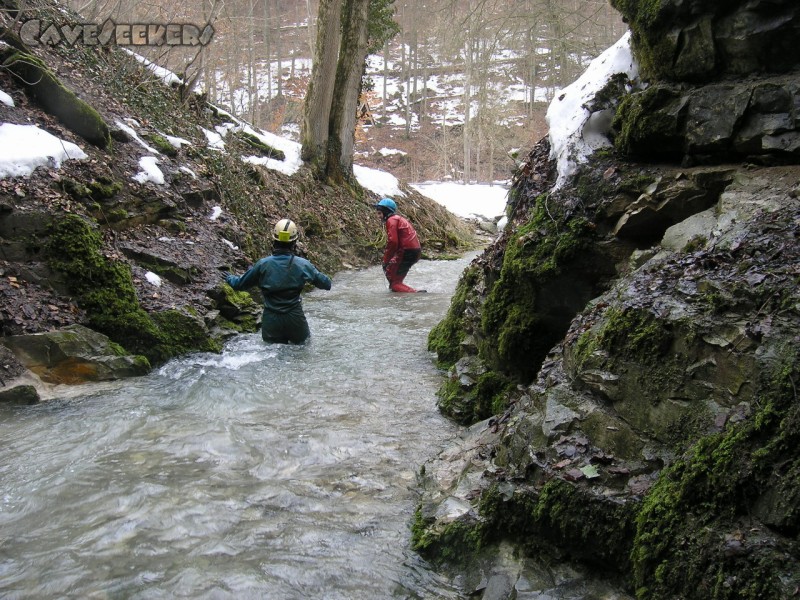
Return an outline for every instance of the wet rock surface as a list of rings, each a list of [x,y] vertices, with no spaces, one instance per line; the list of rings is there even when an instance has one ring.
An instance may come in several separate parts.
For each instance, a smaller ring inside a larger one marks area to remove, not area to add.
[[[616,103],[615,153],[597,153],[564,188],[552,189],[553,171],[545,141],[532,151],[513,188],[509,224],[496,243],[474,262],[457,290],[452,310],[428,340],[451,376],[440,394],[461,414],[481,415],[463,442],[425,465],[414,541],[420,550],[448,565],[499,542],[511,542],[521,556],[554,556],[598,568],[637,598],[791,598],[800,584],[799,526],[791,506],[800,489],[796,475],[800,322],[800,170],[797,152],[796,52],[768,65],[767,40],[754,32],[764,26],[778,49],[798,28],[795,2],[649,3],[615,1],[631,24],[646,84]],[[543,307],[560,304],[568,320],[556,327],[538,315]],[[502,376],[510,380],[499,394],[490,387],[482,398],[474,382]],[[493,417],[470,408],[488,403],[495,409]],[[514,597],[500,578],[491,590]],[[580,292],[593,276],[589,299]],[[734,41],[733,31],[754,33]]]

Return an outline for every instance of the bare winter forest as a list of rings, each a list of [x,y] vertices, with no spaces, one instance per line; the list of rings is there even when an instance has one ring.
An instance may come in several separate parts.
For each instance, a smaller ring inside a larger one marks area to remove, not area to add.
[[[526,150],[546,132],[545,109],[557,90],[575,80],[589,61],[615,42],[626,30],[617,13],[603,0],[398,0],[392,5],[400,32],[378,52],[369,56],[363,83],[361,116],[356,133],[356,163],[381,168],[409,181],[449,179],[484,182],[507,179],[515,164],[516,149]],[[148,2],[129,0],[70,0],[70,6],[88,22],[101,23],[110,18],[116,23],[212,23],[215,35],[208,45],[196,48],[139,46],[131,49],[180,75],[187,90],[205,93],[210,101],[268,131],[298,140],[304,94],[310,74],[316,31],[317,0],[155,0]]]

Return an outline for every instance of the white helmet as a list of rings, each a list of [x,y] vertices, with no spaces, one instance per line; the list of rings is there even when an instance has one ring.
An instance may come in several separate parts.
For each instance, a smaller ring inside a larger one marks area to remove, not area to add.
[[[296,240],[298,236],[297,226],[289,219],[282,219],[274,226],[273,233],[273,239],[276,241],[288,243]]]

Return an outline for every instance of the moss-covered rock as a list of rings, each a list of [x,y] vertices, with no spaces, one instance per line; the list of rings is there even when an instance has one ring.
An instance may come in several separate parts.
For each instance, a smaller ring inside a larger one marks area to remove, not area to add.
[[[221,352],[221,346],[220,342],[212,338],[202,319],[189,308],[181,310],[175,309],[151,314],[151,318],[158,328],[164,341],[159,350],[163,357],[162,361],[174,356],[178,356],[192,352]]]
[[[494,487],[481,496],[480,513],[487,522],[488,537],[513,537],[530,551],[554,548],[564,557],[576,558],[594,566],[625,572],[630,567],[628,550],[632,547],[635,529],[634,520],[638,507],[636,502],[609,503],[605,498],[595,496],[590,488],[571,484],[561,479],[552,479],[539,488],[519,488],[510,497]]]
[[[548,206],[548,198],[542,195],[535,203],[528,222],[509,239],[498,278],[489,288],[482,310],[482,338],[478,344],[481,356],[492,369],[506,372],[522,381],[528,381],[534,376],[547,352],[562,335],[574,313],[568,309],[560,310],[566,303],[554,299],[562,297],[566,291],[561,277],[566,271],[565,266],[585,257],[594,233],[594,226],[583,216],[561,214],[556,206]],[[587,288],[579,303],[586,303],[593,292]],[[571,295],[577,291],[577,287],[569,284]]]
[[[41,400],[38,392],[34,386],[29,384],[22,384],[3,388],[0,392],[0,406],[5,405],[31,405],[36,404]]]
[[[143,137],[149,142],[161,153],[167,156],[173,157],[178,155],[178,149],[173,145],[162,135],[155,133],[148,133]]]
[[[152,364],[160,364],[172,357],[194,350],[215,351],[219,348],[199,321],[177,311],[168,311],[153,318],[141,307],[134,288],[130,269],[127,265],[110,260],[103,255],[101,234],[86,220],[76,215],[66,215],[54,221],[46,251],[51,268],[66,276],[69,288],[75,296],[80,307],[87,312],[89,326],[106,335],[132,353],[144,355]]]
[[[506,376],[494,371],[482,372],[473,380],[474,371],[462,372],[459,366],[463,359],[455,367],[454,371],[438,392],[438,406],[442,413],[457,422],[465,425],[469,425],[503,412],[509,403],[508,392],[513,388],[513,384]]]
[[[209,297],[214,301],[215,305],[226,325],[233,330],[245,333],[257,331],[262,310],[262,306],[254,300],[252,295],[246,291],[235,291],[225,283],[221,283],[208,292]]]
[[[726,432],[704,438],[682,458],[665,471],[647,497],[637,518],[637,531],[632,555],[634,580],[638,597],[642,599],[681,597],[689,599],[782,598],[791,596],[800,582],[800,559],[796,539],[800,526],[800,513],[797,502],[800,496],[800,406],[797,402],[796,382],[800,376],[796,352],[791,351],[762,385],[761,409],[753,418],[729,428]],[[752,523],[753,516],[786,537],[777,541]]]
[[[59,330],[27,335],[6,336],[2,342],[13,350],[18,359],[31,371],[46,382],[57,384],[78,384],[93,381],[113,380],[146,374],[150,369],[149,361],[143,356],[131,356],[106,336],[80,325],[72,325]]]
[[[118,194],[123,188],[123,184],[108,177],[102,176],[87,182],[81,182],[69,177],[62,178],[59,184],[62,190],[74,198],[87,203],[92,202],[102,202],[112,198]]]
[[[679,0],[612,0],[611,4],[620,11],[632,30],[635,54],[645,77],[660,80],[687,81],[706,81],[712,78],[734,75],[743,76],[753,73],[788,71],[800,64],[797,53],[792,51],[792,40],[798,35],[796,4],[789,0],[775,2],[771,0],[705,0],[689,3]]]
[[[800,581],[800,552],[796,541],[800,526],[799,410],[797,400],[798,279],[794,266],[800,256],[800,246],[791,243],[800,215],[795,168],[773,168],[728,174],[723,170],[697,170],[698,184],[717,191],[718,205],[709,212],[709,240],[698,248],[651,249],[640,264],[620,269],[621,277],[577,315],[528,388],[517,386],[511,408],[500,417],[474,425],[452,449],[426,464],[419,538],[425,541],[426,552],[443,553],[451,541],[462,553],[477,545],[483,550],[510,539],[523,555],[579,559],[622,579],[624,586],[642,598],[789,598]],[[457,383],[465,396],[477,387],[478,376]],[[655,196],[661,180],[625,183],[625,187],[646,185]],[[475,365],[469,373],[492,373],[485,365]],[[462,415],[469,409],[453,402]],[[488,281],[496,270],[482,273]]]
[[[436,521],[426,516],[422,507],[418,507],[415,513],[411,528],[412,538],[411,542],[413,549],[437,562],[447,562],[455,564],[463,564],[481,548],[485,530],[482,523],[474,519],[453,520],[443,525],[439,523],[437,529],[430,528]]]
[[[436,353],[437,363],[440,368],[448,368],[454,365],[462,353],[461,345],[466,335],[466,322],[467,296],[474,291],[474,287],[478,278],[477,267],[470,266],[462,274],[445,318],[432,328],[428,336],[428,350]]]
[[[254,134],[244,131],[239,131],[236,135],[250,147],[259,152],[260,155],[282,161],[284,161],[286,157],[284,152],[271,146]]]
[[[104,149],[109,148],[111,143],[110,131],[106,123],[96,110],[79,98],[56,77],[41,60],[29,53],[8,49],[4,51],[0,47],[0,59],[3,67],[14,73],[23,83],[27,92],[43,109],[57,118],[68,128],[92,144]]]
[[[683,155],[684,149],[682,130],[688,99],[672,88],[665,86],[653,85],[640,93],[630,95],[624,100],[616,112],[612,128],[618,132],[615,138],[615,147],[622,153],[627,155],[635,153],[644,159],[672,158]]]

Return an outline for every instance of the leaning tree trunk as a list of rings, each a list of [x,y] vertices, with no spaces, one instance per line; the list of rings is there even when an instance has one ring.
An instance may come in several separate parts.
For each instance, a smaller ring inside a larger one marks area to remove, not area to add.
[[[353,148],[359,96],[361,91],[361,79],[364,71],[368,45],[368,32],[369,0],[344,0],[342,40],[331,107],[326,173],[329,179],[338,182],[351,180],[353,175]]]
[[[317,22],[318,32],[310,82],[307,91],[304,106],[304,114],[301,155],[304,161],[312,163],[317,169],[322,170],[325,166],[331,109],[336,73],[337,57],[339,53],[342,0],[320,0]]]

